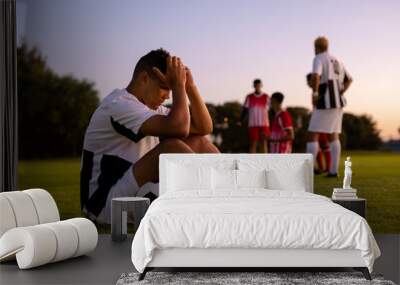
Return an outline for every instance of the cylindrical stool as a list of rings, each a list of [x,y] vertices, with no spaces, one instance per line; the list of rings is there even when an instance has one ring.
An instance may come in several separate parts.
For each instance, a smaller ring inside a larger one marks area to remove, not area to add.
[[[111,233],[113,241],[124,241],[127,237],[127,218],[128,212],[132,212],[134,220],[134,230],[136,231],[150,204],[150,199],[141,197],[121,197],[117,198],[113,198],[111,206]]]

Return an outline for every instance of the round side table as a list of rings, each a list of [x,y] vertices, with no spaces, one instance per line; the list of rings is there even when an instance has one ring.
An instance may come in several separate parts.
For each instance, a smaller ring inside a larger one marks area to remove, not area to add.
[[[128,221],[127,217],[129,212],[133,212],[134,226],[134,230],[136,231],[150,204],[150,199],[142,197],[119,197],[112,199],[111,212],[111,235],[113,241],[124,241],[127,237],[127,225]]]

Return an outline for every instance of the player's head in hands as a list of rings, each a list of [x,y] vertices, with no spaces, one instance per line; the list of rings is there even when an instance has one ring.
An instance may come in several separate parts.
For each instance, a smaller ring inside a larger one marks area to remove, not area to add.
[[[136,97],[143,103],[152,109],[156,109],[166,100],[170,98],[170,87],[155,74],[154,69],[158,69],[161,73],[166,74],[167,68],[167,59],[171,55],[165,50],[161,48],[159,49],[150,51],[150,52],[140,58],[134,69],[133,76],[128,88],[132,90]]]

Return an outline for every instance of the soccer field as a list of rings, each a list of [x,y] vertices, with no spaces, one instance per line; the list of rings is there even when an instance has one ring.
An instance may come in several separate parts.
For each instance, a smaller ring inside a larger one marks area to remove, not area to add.
[[[343,166],[344,156],[351,155],[353,163],[353,178],[352,187],[358,189],[358,196],[367,199],[367,219],[372,228],[375,233],[400,233],[400,154],[387,153],[383,152],[343,152],[340,173],[343,174]],[[62,219],[81,216],[80,205],[79,180],[80,162],[78,158],[71,159],[61,159],[34,161],[20,161],[18,170],[19,178],[19,189],[36,188],[43,188],[49,191],[55,199],[59,208]],[[330,197],[333,187],[341,187],[342,183],[342,178],[337,179],[333,178],[326,178],[322,176],[315,176],[315,193]]]

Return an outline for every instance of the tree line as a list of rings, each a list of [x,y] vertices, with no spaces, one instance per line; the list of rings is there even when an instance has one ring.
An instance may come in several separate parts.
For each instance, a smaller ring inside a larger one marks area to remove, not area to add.
[[[248,151],[248,139],[246,122],[240,122],[240,117],[242,109],[242,104],[237,101],[224,103],[220,105],[206,104],[213,119],[214,127],[213,136],[222,152],[226,152],[239,153]],[[342,134],[340,138],[344,149],[355,150],[359,149],[366,150],[377,150],[382,145],[382,141],[379,135],[379,131],[376,123],[370,115],[357,115],[349,113],[344,113],[343,122]],[[311,115],[311,110],[303,107],[287,107],[287,110],[290,114],[292,118],[295,132],[295,139],[293,145],[293,152],[304,152],[306,146],[308,125]],[[274,115],[271,109],[269,115],[271,122]]]
[[[82,149],[84,134],[92,114],[99,104],[99,98],[93,82],[77,79],[71,75],[59,76],[47,66],[46,60],[35,46],[31,48],[24,42],[17,50],[18,109],[19,159],[38,159],[60,157],[73,157],[80,156]],[[245,123],[240,122],[240,116],[243,106],[238,102],[227,102],[219,105],[207,104],[214,126],[212,138],[222,152],[248,152],[248,138]],[[368,115],[356,115],[345,112],[343,120],[343,132],[341,139],[345,149],[364,149],[371,150],[378,149],[382,143],[375,121]],[[307,127],[310,116],[310,110],[302,107],[288,107],[287,109],[292,116],[295,128],[294,152],[303,152],[305,148]]]

